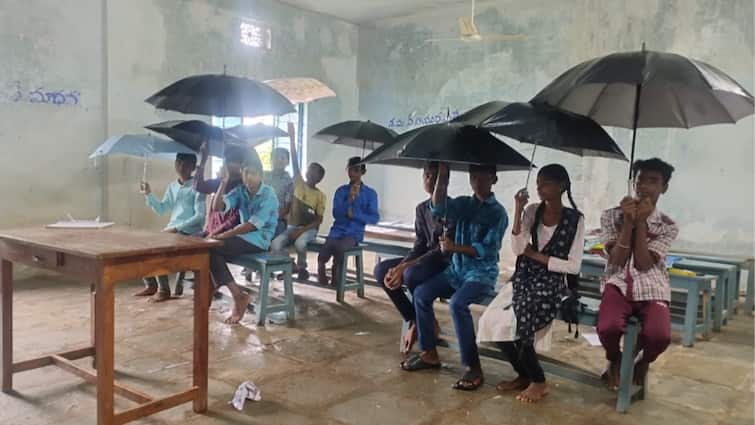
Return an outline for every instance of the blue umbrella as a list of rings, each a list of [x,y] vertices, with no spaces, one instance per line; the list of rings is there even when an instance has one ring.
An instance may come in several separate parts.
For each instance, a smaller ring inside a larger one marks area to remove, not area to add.
[[[128,134],[110,137],[89,156],[90,159],[117,154],[141,157],[145,159],[144,165],[143,180],[146,181],[147,161],[148,157],[156,157],[162,159],[174,159],[177,153],[195,154],[197,153],[182,144],[169,139],[160,138],[150,135],[145,134],[139,135]]]

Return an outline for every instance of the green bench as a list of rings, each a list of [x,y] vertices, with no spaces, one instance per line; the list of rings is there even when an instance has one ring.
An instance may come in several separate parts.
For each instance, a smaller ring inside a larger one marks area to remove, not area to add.
[[[281,312],[286,313],[287,320],[295,320],[295,301],[293,289],[292,276],[293,263],[288,256],[282,256],[269,253],[261,253],[259,254],[249,254],[233,258],[228,260],[229,263],[241,266],[259,273],[260,279],[259,294],[255,308],[257,316],[257,324],[264,326],[267,315],[272,313]],[[279,304],[269,304],[269,291],[271,280],[271,276],[279,273],[283,273],[284,298],[284,302]]]
[[[634,355],[631,356],[622,356],[620,368],[620,384],[617,394],[616,411],[620,413],[626,413],[633,400],[643,400],[647,392],[647,376],[642,386],[633,385],[634,367]],[[606,385],[599,374],[573,365],[546,355],[538,354],[543,370],[547,373],[577,382],[597,387],[605,388]],[[629,317],[623,340],[623,352],[637,353],[640,323],[637,317]],[[579,323],[581,325],[593,327],[597,325],[599,299],[582,298],[585,307],[580,314]],[[478,344],[478,352],[481,357],[507,362],[507,358],[498,348],[490,343]],[[453,335],[442,333],[437,345],[459,352],[459,346]],[[492,294],[477,304],[485,306],[490,304],[496,295]],[[408,329],[408,323],[404,322],[401,332],[400,345]]]
[[[711,318],[712,303],[710,301],[714,276],[688,276],[670,275],[671,301],[669,306],[671,314],[672,329],[682,332],[682,344],[687,347],[693,347],[696,335],[701,334],[704,338],[708,337],[713,326]],[[581,264],[580,291],[584,296],[600,298],[600,279],[604,273],[606,260],[598,256],[590,255],[585,255]]]

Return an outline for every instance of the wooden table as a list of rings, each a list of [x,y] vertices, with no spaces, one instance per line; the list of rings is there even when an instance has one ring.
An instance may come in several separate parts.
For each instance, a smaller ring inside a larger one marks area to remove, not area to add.
[[[0,362],[3,392],[11,393],[13,374],[46,366],[55,365],[97,386],[97,423],[101,425],[122,424],[191,401],[195,412],[201,413],[207,410],[208,366],[208,309],[210,292],[209,269],[209,249],[219,243],[173,234],[144,232],[115,227],[98,230],[69,230],[38,227],[0,231],[0,324],[3,332],[0,341]],[[114,376],[114,287],[117,282],[181,271],[191,271],[195,274],[194,291],[194,317],[193,386],[188,390],[159,399],[115,383]],[[19,263],[56,272],[89,283],[91,294],[91,344],[86,347],[13,363],[12,328],[13,263]],[[114,393],[134,402],[138,405],[118,413],[114,412]],[[80,367],[73,360],[94,356],[96,372]]]

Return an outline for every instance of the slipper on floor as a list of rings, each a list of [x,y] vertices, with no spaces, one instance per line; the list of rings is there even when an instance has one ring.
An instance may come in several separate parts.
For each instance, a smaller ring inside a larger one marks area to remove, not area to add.
[[[418,353],[406,360],[401,363],[401,368],[406,371],[414,371],[434,369],[440,369],[442,364],[438,363],[436,364],[425,362]]]
[[[483,376],[480,372],[474,371],[467,371],[452,387],[453,389],[465,391],[471,391],[475,390],[481,386],[484,381]]]

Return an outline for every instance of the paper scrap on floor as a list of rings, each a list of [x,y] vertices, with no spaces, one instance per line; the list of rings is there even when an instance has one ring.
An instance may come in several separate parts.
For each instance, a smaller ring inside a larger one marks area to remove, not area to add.
[[[591,345],[589,346],[600,346],[601,344],[598,334],[594,332],[589,332],[587,333],[581,333],[582,337]]]

